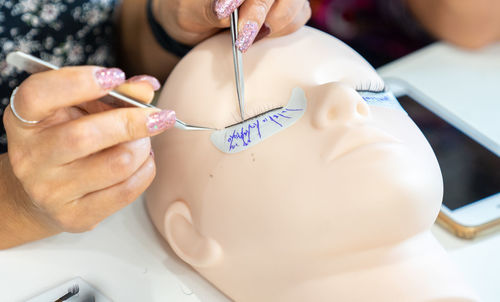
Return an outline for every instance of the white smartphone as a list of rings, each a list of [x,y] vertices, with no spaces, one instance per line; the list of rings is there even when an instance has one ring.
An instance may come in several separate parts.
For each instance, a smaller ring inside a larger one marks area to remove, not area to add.
[[[401,105],[417,125],[426,137],[435,153],[442,172],[444,184],[444,194],[442,207],[437,222],[461,238],[472,238],[479,233],[500,228],[500,145],[469,126],[462,120],[405,82],[398,79],[386,79],[386,84],[395,94]]]

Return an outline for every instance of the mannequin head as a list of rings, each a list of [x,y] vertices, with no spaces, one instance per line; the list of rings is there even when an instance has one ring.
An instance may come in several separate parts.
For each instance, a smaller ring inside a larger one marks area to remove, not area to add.
[[[349,271],[348,266],[332,264],[335,259],[375,249],[390,247],[429,229],[438,213],[442,194],[442,185],[439,167],[430,147],[421,133],[404,111],[396,107],[369,105],[356,90],[381,90],[384,84],[372,67],[351,49],[333,37],[307,27],[289,36],[257,42],[244,56],[246,119],[266,111],[288,105],[293,89],[299,87],[304,91],[307,105],[302,115],[293,124],[239,152],[230,154],[220,151],[211,140],[211,132],[171,130],[153,140],[157,166],[157,175],[146,196],[149,211],[154,223],[178,256],[189,264],[224,292],[237,301],[259,301],[253,294],[269,284],[274,288],[286,287],[285,283],[300,283],[334,271]],[[159,101],[159,107],[173,109],[182,120],[190,124],[207,126],[221,129],[241,121],[236,95],[229,35],[221,34],[210,39],[198,46],[179,63],[167,82]]]

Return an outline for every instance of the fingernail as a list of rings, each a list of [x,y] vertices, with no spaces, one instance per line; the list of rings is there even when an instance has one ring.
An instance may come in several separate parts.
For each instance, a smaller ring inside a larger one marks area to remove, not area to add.
[[[154,160],[155,155],[154,157],[154,153],[153,149],[151,149],[149,154]]]
[[[174,111],[170,110],[161,110],[163,111],[153,113],[149,115],[147,122],[147,127],[150,133],[155,133],[173,127],[176,121],[176,116]]]
[[[157,91],[161,86],[160,82],[154,77],[147,75],[137,75],[139,76],[135,76],[128,79],[127,82],[133,82],[131,83],[138,82],[148,82],[152,87],[154,91]]]
[[[254,41],[254,43],[264,38],[270,34],[271,32],[271,31],[270,27],[266,24],[264,23],[261,28],[256,37]]]
[[[104,89],[110,89],[115,87],[125,82],[125,74],[121,69],[117,68],[101,68],[103,69],[98,69],[95,73],[95,78],[98,84]]]
[[[215,3],[215,7],[214,9],[216,14],[219,19],[223,19],[228,17],[244,0],[217,0]]]
[[[253,21],[248,21],[238,33],[238,37],[235,43],[235,44],[241,52],[246,52],[247,50],[253,42],[258,32],[258,30],[257,32],[258,27],[257,23]]]

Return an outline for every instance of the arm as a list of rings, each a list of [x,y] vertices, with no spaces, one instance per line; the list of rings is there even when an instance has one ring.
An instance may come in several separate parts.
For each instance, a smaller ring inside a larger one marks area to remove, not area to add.
[[[461,1],[451,0],[407,0],[408,5],[417,18],[428,31],[436,37],[466,48],[479,48],[496,41],[500,41],[500,2],[495,0],[465,0]]]

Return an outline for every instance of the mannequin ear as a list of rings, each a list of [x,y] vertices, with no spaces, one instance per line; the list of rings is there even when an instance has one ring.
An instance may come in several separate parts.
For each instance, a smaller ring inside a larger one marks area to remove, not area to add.
[[[207,267],[216,263],[222,256],[222,250],[220,246],[215,240],[206,237],[200,234],[193,225],[192,220],[191,211],[184,201],[174,201],[168,208],[165,215],[164,224],[164,232],[168,242],[176,254],[184,261],[194,267]]]

